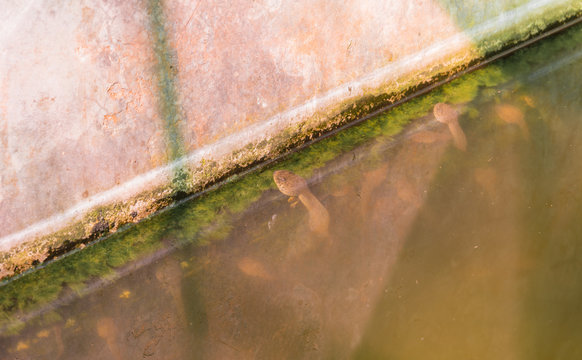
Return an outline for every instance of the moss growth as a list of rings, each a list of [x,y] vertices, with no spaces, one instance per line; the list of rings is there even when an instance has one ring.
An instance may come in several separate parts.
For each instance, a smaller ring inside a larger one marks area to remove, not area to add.
[[[55,258],[72,250],[83,246],[111,232],[115,232],[120,227],[125,224],[136,222],[146,217],[171,203],[172,198],[167,195],[173,193],[172,187],[164,188],[160,187],[139,196],[130,203],[114,203],[110,205],[97,207],[84,216],[82,220],[68,226],[54,234],[44,236],[22,244],[8,252],[0,254],[0,276],[4,277],[8,275],[19,274],[37,264]]]
[[[473,39],[481,56],[488,56],[510,47],[551,28],[580,15],[582,11],[582,4],[575,2],[570,2],[558,5],[554,4],[544,7],[520,23],[516,23],[493,36],[488,35],[488,39],[483,39],[481,34],[477,34],[478,37]],[[526,0],[517,0],[501,2],[468,2],[464,4],[457,1],[445,0],[438,0],[442,7],[454,20],[461,29],[469,31],[476,26],[492,20],[505,13],[527,4]]]

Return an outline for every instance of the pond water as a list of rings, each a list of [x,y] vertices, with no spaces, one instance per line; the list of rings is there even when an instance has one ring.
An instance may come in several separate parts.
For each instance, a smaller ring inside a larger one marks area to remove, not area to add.
[[[577,26],[474,72],[352,128],[346,130],[208,194],[186,202],[118,234],[0,287],[0,357],[7,359],[382,359],[582,359],[582,72],[582,27]],[[276,187],[283,184],[297,193],[287,196]],[[436,104],[444,103],[444,112],[433,111]]]

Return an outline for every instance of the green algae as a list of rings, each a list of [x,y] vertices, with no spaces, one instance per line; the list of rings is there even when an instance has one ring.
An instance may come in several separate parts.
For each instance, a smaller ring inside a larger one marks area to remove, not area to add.
[[[160,187],[138,196],[130,203],[117,202],[109,205],[97,207],[85,215],[82,220],[74,223],[53,234],[44,236],[25,243],[10,251],[0,254],[0,276],[4,277],[10,270],[17,275],[33,266],[83,246],[110,232],[114,231],[126,224],[133,223],[148,216],[158,210],[170,204],[172,199],[165,195],[175,193],[172,189],[166,189]]]

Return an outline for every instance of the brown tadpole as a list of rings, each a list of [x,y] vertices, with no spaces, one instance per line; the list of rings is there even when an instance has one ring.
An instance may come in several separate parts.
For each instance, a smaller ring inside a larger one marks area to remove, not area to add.
[[[237,266],[241,272],[248,276],[254,277],[266,280],[270,280],[274,278],[265,268],[261,263],[256,260],[249,257],[244,257],[238,261]]]
[[[523,95],[520,97],[529,107],[534,108],[537,106],[536,101],[530,96],[527,95]]]
[[[183,271],[180,264],[176,259],[166,258],[161,265],[156,268],[155,272],[155,276],[165,290],[170,294],[173,299],[175,308],[177,312],[177,316],[185,327],[187,320],[185,306],[183,301],[182,286]]]
[[[525,138],[529,140],[530,134],[529,129],[524,119],[524,115],[522,111],[517,107],[513,105],[507,104],[497,104],[494,108],[497,115],[501,119],[508,124],[514,124],[518,126],[521,130]]]
[[[388,170],[389,168],[388,163],[382,163],[378,168],[368,171],[363,174],[363,180],[360,192],[360,197],[361,211],[363,215],[367,218],[374,201],[374,195],[377,188],[386,181]]]
[[[54,334],[54,336],[57,348],[55,356],[56,359],[60,359],[63,354],[64,354],[65,348],[62,336],[62,332],[61,325],[55,325],[52,327]]]
[[[418,143],[425,144],[429,144],[442,140],[447,139],[449,135],[447,134],[442,134],[437,132],[431,131],[421,131],[412,135],[410,138],[413,142]]]
[[[466,151],[467,143],[466,137],[463,131],[458,122],[458,118],[459,114],[454,107],[448,104],[443,103],[439,103],[434,106],[433,112],[436,120],[442,123],[447,124],[451,133],[453,137],[454,143],[459,150]]]
[[[300,202],[304,205],[308,212],[310,230],[319,235],[324,236],[328,236],[330,216],[327,210],[324,206],[312,193],[307,185],[307,182],[301,177],[288,170],[276,170],[273,175],[274,181],[280,191],[287,196],[294,196],[299,198]]]
[[[117,341],[118,337],[118,330],[112,317],[104,317],[99,319],[98,320],[96,326],[98,335],[106,341],[108,348],[113,356],[113,359],[118,360],[125,359],[122,355]]]

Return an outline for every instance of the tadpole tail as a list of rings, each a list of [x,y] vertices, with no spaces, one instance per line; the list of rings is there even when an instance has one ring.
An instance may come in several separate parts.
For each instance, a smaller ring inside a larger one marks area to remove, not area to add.
[[[459,150],[466,151],[467,143],[466,137],[463,130],[462,129],[459,124],[458,121],[452,121],[447,125],[449,125],[449,129],[453,137],[453,138],[455,145]]]

